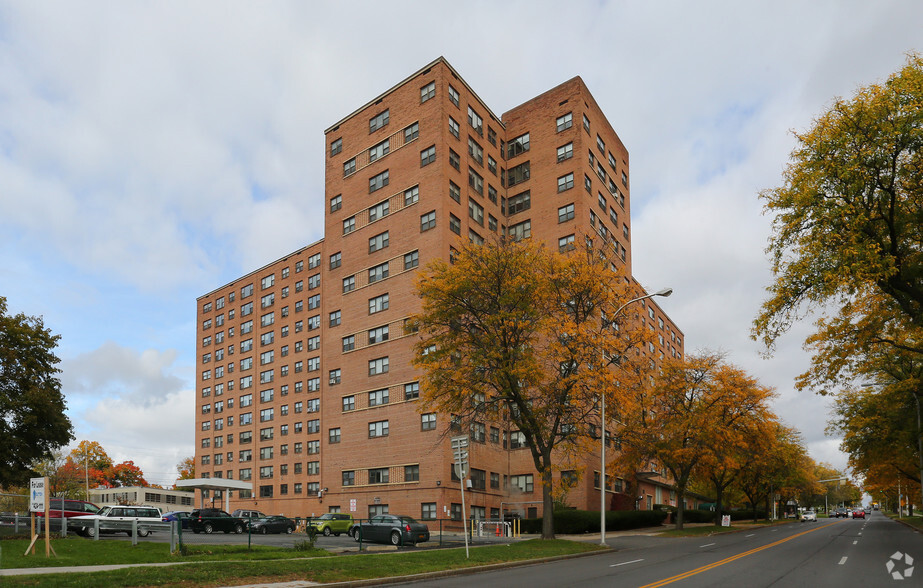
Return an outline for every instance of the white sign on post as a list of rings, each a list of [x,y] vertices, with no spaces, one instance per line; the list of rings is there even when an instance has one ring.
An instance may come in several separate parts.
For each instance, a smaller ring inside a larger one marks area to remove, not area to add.
[[[30,478],[30,489],[29,508],[30,512],[45,512],[45,478]]]
[[[731,519],[730,515],[722,515],[721,521],[721,525],[724,527],[730,527]]]

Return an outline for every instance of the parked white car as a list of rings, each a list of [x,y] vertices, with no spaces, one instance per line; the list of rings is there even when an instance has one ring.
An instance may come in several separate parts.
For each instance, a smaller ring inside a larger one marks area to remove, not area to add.
[[[106,533],[125,532],[130,536],[132,532],[131,527],[131,521],[138,520],[138,535],[142,537],[146,536],[150,533],[150,529],[146,527],[144,523],[162,523],[162,515],[159,508],[148,506],[103,506],[97,514],[74,517],[68,519],[68,527],[73,529],[79,534],[90,537],[95,535],[96,525],[95,520],[99,521],[98,527],[100,533]]]
[[[812,510],[807,510],[802,513],[801,522],[810,521],[817,522],[816,512]]]

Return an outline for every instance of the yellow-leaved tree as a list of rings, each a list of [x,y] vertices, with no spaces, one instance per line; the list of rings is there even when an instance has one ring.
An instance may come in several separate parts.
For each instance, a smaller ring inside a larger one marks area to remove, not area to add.
[[[592,441],[598,428],[599,399],[603,394],[613,406],[621,401],[616,380],[623,371],[611,368],[611,363],[647,341],[649,334],[617,311],[634,293],[625,275],[616,269],[616,264],[592,248],[578,249],[562,254],[530,240],[515,242],[508,241],[464,246],[451,263],[439,260],[430,263],[418,276],[417,289],[423,307],[415,319],[421,338],[416,348],[415,364],[425,372],[420,387],[424,404],[452,417],[457,432],[476,422],[504,422],[521,431],[541,479],[543,506],[542,538],[554,538],[552,473],[579,459],[582,448]]]

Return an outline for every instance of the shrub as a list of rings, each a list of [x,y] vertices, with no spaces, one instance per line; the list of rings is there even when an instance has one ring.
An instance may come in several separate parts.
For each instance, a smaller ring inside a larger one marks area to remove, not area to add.
[[[600,511],[565,510],[554,512],[554,532],[562,534],[580,534],[600,531]],[[658,526],[662,524],[667,515],[665,511],[650,510],[646,511],[606,511],[606,529],[612,531]],[[521,519],[521,532],[532,534],[541,533],[543,518]]]

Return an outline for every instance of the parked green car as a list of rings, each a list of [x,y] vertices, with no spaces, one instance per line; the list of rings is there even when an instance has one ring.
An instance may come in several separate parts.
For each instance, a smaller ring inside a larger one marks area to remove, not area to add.
[[[317,533],[321,533],[326,536],[334,535],[338,536],[342,533],[349,533],[354,524],[352,515],[345,513],[326,513],[320,517],[311,520],[310,527]]]

